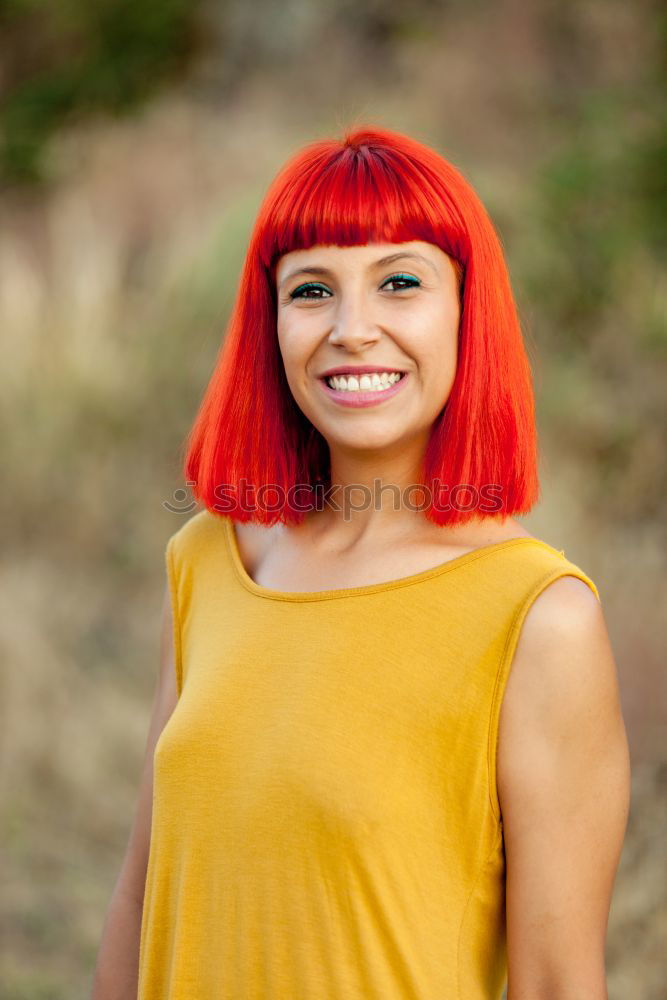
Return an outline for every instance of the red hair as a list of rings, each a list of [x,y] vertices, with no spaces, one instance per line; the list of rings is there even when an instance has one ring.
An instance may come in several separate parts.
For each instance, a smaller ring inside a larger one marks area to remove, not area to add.
[[[209,510],[226,513],[241,521],[299,523],[303,518],[303,493],[293,494],[298,483],[307,491],[329,479],[329,460],[326,440],[298,408],[287,383],[277,338],[275,270],[280,255],[316,245],[352,245],[419,240],[434,244],[451,257],[463,279],[457,372],[448,400],[433,424],[423,463],[423,483],[431,489],[436,478],[446,487],[470,488],[477,497],[488,496],[489,486],[499,493],[500,509],[482,511],[504,516],[528,512],[538,498],[537,445],[531,372],[500,240],[480,199],[460,172],[432,149],[405,135],[378,127],[353,127],[340,138],[315,141],[297,152],[280,170],[267,191],[253,229],[225,339],[187,442],[183,472],[197,499]],[[480,514],[459,503],[446,510],[447,495],[433,493],[422,509],[427,517],[439,524],[463,522]],[[270,498],[253,510],[238,493],[242,480],[256,488],[271,483]]]

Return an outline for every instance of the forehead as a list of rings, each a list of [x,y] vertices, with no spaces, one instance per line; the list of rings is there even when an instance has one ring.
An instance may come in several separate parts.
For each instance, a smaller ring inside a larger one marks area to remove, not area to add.
[[[437,269],[447,260],[447,256],[439,247],[427,242],[415,240],[401,243],[373,243],[349,246],[329,245],[319,244],[309,248],[291,251],[282,255],[277,262],[276,277],[279,282],[295,270],[312,266],[326,268],[333,270],[357,269],[367,269],[389,262],[388,258],[412,257],[415,261]]]

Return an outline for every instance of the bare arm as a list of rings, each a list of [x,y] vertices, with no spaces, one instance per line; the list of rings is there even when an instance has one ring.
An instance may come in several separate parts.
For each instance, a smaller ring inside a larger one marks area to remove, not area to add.
[[[160,645],[160,668],[154,698],[136,811],[125,854],[107,912],[93,982],[91,1000],[135,1000],[137,994],[138,976],[139,944],[145,883],[150,843],[153,783],[153,754],[157,740],[177,702],[174,660],[172,614],[168,588],[165,588]]]
[[[507,872],[508,1000],[606,1000],[605,941],[614,881],[623,844],[629,808],[630,760],[618,692],[616,669],[601,606],[587,585],[575,577],[558,578],[539,595],[525,618],[500,713],[497,773],[504,831]]]

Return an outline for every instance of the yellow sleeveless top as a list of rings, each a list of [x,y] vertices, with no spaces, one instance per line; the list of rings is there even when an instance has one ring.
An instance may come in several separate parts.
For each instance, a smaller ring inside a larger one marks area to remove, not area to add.
[[[231,518],[200,509],[167,540],[166,562],[173,609],[178,702],[155,747],[152,831],[141,929],[138,1000],[497,1000],[507,978],[503,831],[496,784],[496,755],[499,711],[521,625],[533,601],[547,585],[561,576],[577,576],[599,594],[591,579],[559,551],[538,539],[518,538],[485,546],[425,571],[384,583],[310,593],[280,592],[255,584],[243,567]]]

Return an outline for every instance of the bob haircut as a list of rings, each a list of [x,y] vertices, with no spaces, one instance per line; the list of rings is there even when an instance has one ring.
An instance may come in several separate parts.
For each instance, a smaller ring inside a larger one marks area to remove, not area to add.
[[[253,229],[228,327],[209,383],[185,446],[184,474],[197,500],[210,510],[254,523],[299,523],[316,504],[314,494],[330,485],[329,449],[325,439],[299,409],[287,384],[277,337],[276,265],[281,254],[318,245],[352,246],[378,242],[400,243],[415,240],[430,242],[450,256],[459,277],[461,302],[457,370],[449,397],[433,423],[423,461],[421,510],[434,524],[452,524],[491,514],[499,517],[528,512],[538,498],[537,445],[531,372],[500,240],[480,199],[459,171],[429,147],[405,135],[378,126],[346,128],[342,138],[316,141],[299,150],[281,169],[267,190]]]

